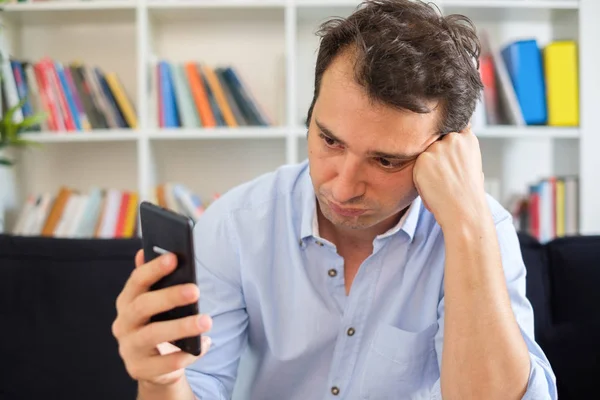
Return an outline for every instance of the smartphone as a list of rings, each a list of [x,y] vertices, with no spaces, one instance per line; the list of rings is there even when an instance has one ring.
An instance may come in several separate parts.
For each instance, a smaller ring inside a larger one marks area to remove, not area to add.
[[[152,285],[150,290],[157,290],[177,285],[189,283],[197,283],[196,278],[195,259],[193,241],[193,222],[189,217],[146,201],[143,201],[139,206],[143,250],[146,263],[165,253],[173,253],[177,259],[177,266],[175,270]],[[155,315],[150,318],[151,322],[172,320],[199,314],[198,301],[194,303],[172,309]],[[201,335],[183,338],[170,342],[184,351],[197,356],[201,353]]]

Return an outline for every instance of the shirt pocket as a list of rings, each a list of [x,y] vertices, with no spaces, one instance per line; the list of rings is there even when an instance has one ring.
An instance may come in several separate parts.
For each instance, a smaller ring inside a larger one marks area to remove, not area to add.
[[[379,325],[367,352],[360,387],[360,394],[363,399],[422,399],[429,398],[430,389],[439,376],[434,338],[439,326],[437,322],[418,332],[411,332],[388,325]]]

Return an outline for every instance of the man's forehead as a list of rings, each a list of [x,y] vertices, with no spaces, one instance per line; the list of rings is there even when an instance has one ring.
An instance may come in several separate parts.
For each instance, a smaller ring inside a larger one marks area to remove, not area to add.
[[[417,140],[417,137],[422,135],[405,134],[399,129],[394,130],[390,129],[383,132],[378,133],[376,137],[372,137],[373,140],[356,140],[356,135],[360,135],[361,139],[365,139],[365,135],[373,134],[373,132],[357,132],[353,134],[335,129],[319,118],[315,117],[315,124],[322,133],[342,144],[348,146],[365,153],[370,156],[377,157],[404,159],[413,159],[426,149],[433,140],[431,136],[428,141]],[[359,146],[363,148],[356,148]]]

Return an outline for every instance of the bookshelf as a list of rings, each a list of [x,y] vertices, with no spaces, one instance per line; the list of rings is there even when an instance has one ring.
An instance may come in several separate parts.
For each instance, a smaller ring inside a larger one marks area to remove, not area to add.
[[[27,137],[43,143],[43,148],[23,151],[14,170],[17,200],[23,200],[29,191],[56,190],[64,183],[85,190],[92,185],[138,190],[141,199],[148,199],[153,186],[167,180],[182,182],[204,198],[287,163],[294,163],[306,158],[304,118],[312,97],[314,68],[318,39],[314,34],[317,25],[329,16],[349,14],[360,1],[274,0],[58,0],[35,3],[3,4],[2,20],[11,53],[18,57],[37,59],[45,55],[66,62],[77,59],[117,72],[137,110],[139,125],[138,130],[112,130],[83,133],[32,133]],[[489,32],[497,44],[524,37],[535,37],[542,45],[553,39],[570,38],[578,41],[580,89],[580,126],[576,128],[491,126],[478,129],[484,160],[485,175],[501,181],[501,201],[515,191],[524,191],[528,184],[540,178],[558,174],[578,174],[580,179],[580,232],[600,233],[600,186],[596,177],[600,164],[595,150],[600,147],[600,137],[594,117],[600,105],[600,49],[593,39],[600,37],[600,3],[595,0],[437,0],[437,4],[444,13],[463,13]],[[162,129],[157,127],[157,117],[151,94],[152,68],[160,58],[174,62],[199,61],[214,65],[231,64],[236,66],[253,92],[273,117],[273,127],[255,127],[190,129]],[[8,228],[17,212],[9,210]]]

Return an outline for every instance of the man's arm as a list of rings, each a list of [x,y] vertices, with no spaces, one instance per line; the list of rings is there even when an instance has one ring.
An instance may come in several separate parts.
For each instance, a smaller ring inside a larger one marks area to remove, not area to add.
[[[541,369],[536,376],[543,381],[543,394],[539,392],[534,398],[553,398],[542,366],[536,365],[538,358],[529,351],[523,334],[533,336],[532,311],[525,297],[525,272],[516,235],[508,214],[496,227],[491,213],[487,211],[471,219],[463,219],[443,228],[446,252],[444,299],[444,343],[442,355],[441,388],[444,399],[523,399],[529,387],[538,388],[538,384],[530,381],[535,368]],[[520,327],[517,318],[521,318],[524,326]],[[487,203],[481,208],[487,210]]]
[[[511,400],[548,398],[557,399],[555,378],[542,351],[533,339],[533,312],[525,294],[525,270],[516,233],[509,214],[493,200],[489,200],[485,193],[481,154],[477,138],[468,127],[462,132],[448,134],[433,143],[417,158],[413,171],[414,182],[426,208],[432,212],[442,231],[445,245],[444,297],[441,301],[438,310],[440,328],[436,343],[439,358],[441,352],[441,378],[431,395],[438,400],[441,394],[444,400],[493,399]]]

